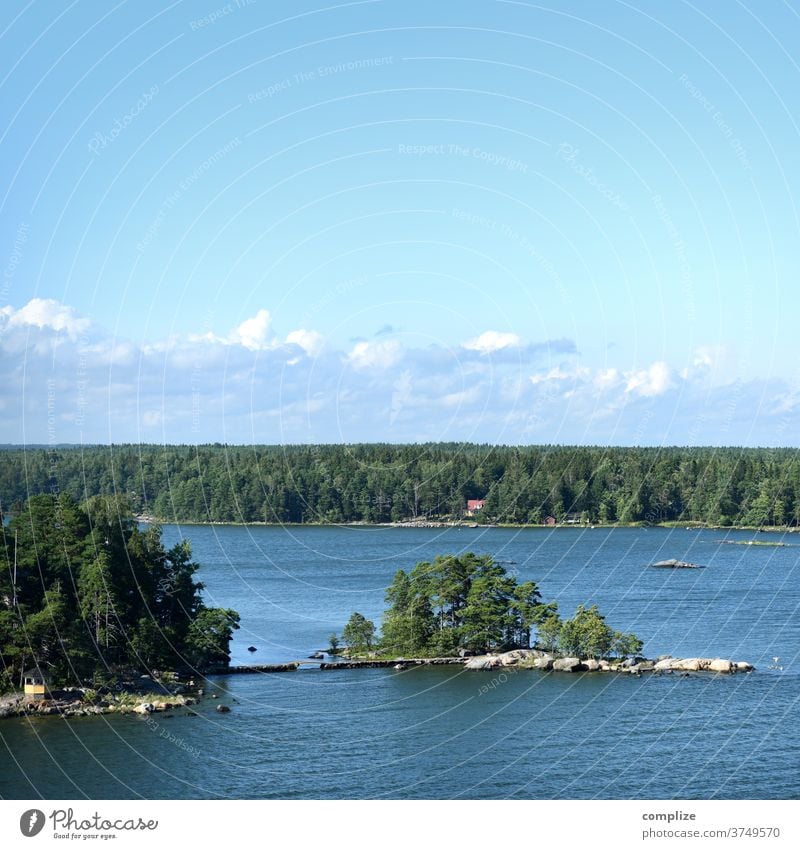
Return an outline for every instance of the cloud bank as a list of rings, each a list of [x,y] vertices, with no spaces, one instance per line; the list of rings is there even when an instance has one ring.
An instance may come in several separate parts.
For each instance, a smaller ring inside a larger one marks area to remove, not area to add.
[[[796,444],[800,389],[776,381],[714,382],[715,365],[722,353],[709,347],[691,351],[681,364],[661,360],[633,367],[605,363],[598,367],[585,363],[572,340],[525,340],[521,335],[491,328],[456,345],[410,346],[390,327],[372,339],[336,348],[317,330],[302,327],[279,334],[273,315],[264,307],[222,336],[190,334],[143,344],[112,337],[65,303],[35,298],[18,309],[8,306],[0,310],[0,407],[3,417],[2,442],[26,443],[107,442],[320,442],[461,440],[512,443],[669,444]]]

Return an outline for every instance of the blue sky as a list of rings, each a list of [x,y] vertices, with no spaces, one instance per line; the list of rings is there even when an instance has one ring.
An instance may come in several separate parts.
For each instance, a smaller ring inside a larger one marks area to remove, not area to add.
[[[0,442],[298,442],[462,440],[521,443],[797,445],[800,380],[796,355],[795,281],[800,249],[794,187],[800,184],[798,10],[787,3],[525,2],[229,2],[72,2],[58,8],[35,1],[6,3],[0,29],[0,151],[4,165],[0,196],[0,413]]]

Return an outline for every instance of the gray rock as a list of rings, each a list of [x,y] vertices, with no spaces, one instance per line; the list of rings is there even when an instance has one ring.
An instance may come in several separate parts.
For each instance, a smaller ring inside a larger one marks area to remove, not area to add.
[[[464,664],[464,668],[470,670],[486,670],[495,668],[500,664],[500,660],[498,657],[491,655],[485,655],[471,658]]]
[[[701,567],[695,564],[675,559],[667,559],[651,564],[655,568],[681,568],[696,569]]]
[[[579,670],[581,666],[581,660],[576,657],[565,657],[556,659],[553,663],[553,671],[574,672]]]
[[[524,659],[533,658],[537,657],[540,654],[530,649],[515,649],[499,655],[499,662],[501,666],[511,666],[515,665]]]
[[[589,658],[582,661],[582,666],[585,671],[597,671],[601,669],[601,665],[599,661],[593,658]]]
[[[731,661],[718,658],[711,660],[707,667],[709,671],[720,673],[730,673],[736,670]]]
[[[671,669],[681,671],[699,671],[703,668],[702,659],[698,658],[688,658],[686,659],[679,659],[672,662]]]

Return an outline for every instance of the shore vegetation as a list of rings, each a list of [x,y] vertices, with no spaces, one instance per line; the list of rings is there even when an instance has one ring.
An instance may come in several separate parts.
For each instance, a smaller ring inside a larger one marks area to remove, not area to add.
[[[9,523],[3,523],[0,541],[0,689],[19,688],[24,671],[34,668],[54,686],[79,686],[110,681],[117,675],[184,669],[203,671],[228,665],[229,644],[240,617],[233,610],[205,606],[189,543],[185,539],[167,550],[157,525],[141,530],[125,497],[93,496],[79,504],[68,494],[37,494],[18,505]]]
[[[543,446],[499,446],[462,443],[250,446],[230,445],[129,445],[4,449],[0,451],[0,503],[7,512],[32,494],[62,492],[81,502],[90,496],[124,494],[136,514],[164,522],[233,523],[369,523],[449,521],[518,525],[657,524],[697,527],[797,528],[800,524],[800,449],[670,447],[666,448]],[[468,500],[481,500],[484,505],[471,516],[465,516]]]
[[[489,555],[470,554],[446,555],[418,563],[410,573],[399,569],[385,595],[387,605],[378,639],[375,624],[356,611],[341,633],[349,656],[414,657],[445,657],[529,648],[534,637],[538,648],[585,658],[622,657],[640,654],[644,645],[637,635],[612,630],[596,605],[578,607],[573,617],[563,620],[559,616],[557,602],[543,602],[536,582],[520,582]]]

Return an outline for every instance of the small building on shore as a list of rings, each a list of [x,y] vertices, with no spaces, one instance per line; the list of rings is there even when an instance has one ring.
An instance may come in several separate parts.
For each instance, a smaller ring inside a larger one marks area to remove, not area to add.
[[[484,508],[485,504],[485,499],[471,499],[467,501],[466,514],[468,516],[473,516]]]
[[[48,684],[45,677],[38,668],[31,668],[23,672],[24,690],[24,696],[26,701],[38,701],[46,698],[48,691]]]

